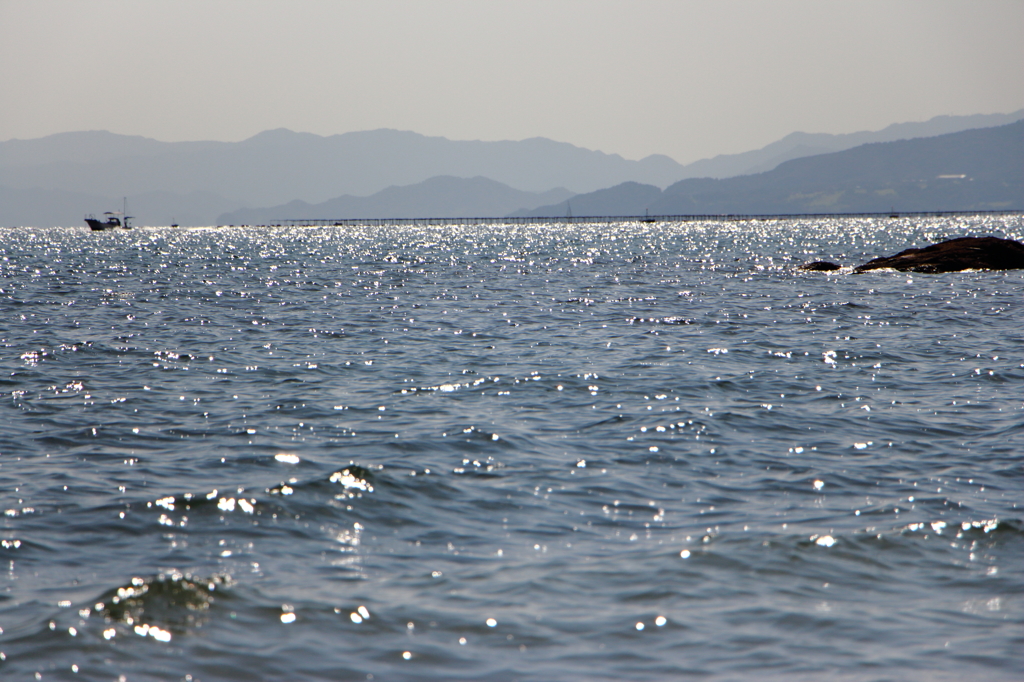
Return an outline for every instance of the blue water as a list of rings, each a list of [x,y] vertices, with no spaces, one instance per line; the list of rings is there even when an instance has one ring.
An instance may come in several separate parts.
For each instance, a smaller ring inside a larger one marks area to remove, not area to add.
[[[1020,680],[1024,674],[1024,271],[937,274],[797,272],[799,263],[824,258],[850,266],[909,247],[965,234],[1024,238],[1021,216],[975,218],[516,226],[259,229],[150,229],[92,234],[82,229],[0,230],[0,678],[7,680]]]

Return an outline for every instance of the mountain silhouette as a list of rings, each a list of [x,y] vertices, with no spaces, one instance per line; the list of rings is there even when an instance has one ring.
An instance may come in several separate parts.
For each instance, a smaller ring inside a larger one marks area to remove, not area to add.
[[[769,214],[954,210],[1024,210],[1024,120],[1005,126],[969,130],[940,136],[869,144],[842,151],[786,161],[771,171],[723,179],[688,179],[675,183],[649,200],[656,188],[627,184],[573,197],[571,203],[575,215],[641,215],[646,211],[653,215],[722,214]],[[562,202],[519,213],[537,216],[564,216],[569,204]]]
[[[398,130],[377,130],[324,137],[280,129],[264,132],[240,142],[163,142],[96,131],[64,134],[28,141],[14,140],[0,143],[0,185],[15,189],[44,188],[107,196],[132,195],[159,190],[183,195],[197,191],[211,192],[244,207],[272,206],[296,199],[316,203],[341,195],[366,196],[391,186],[411,185],[442,174],[466,178],[484,176],[523,191],[540,192],[563,186],[575,192],[589,191],[626,181],[640,181],[664,187],[682,177],[680,164],[665,156],[655,155],[636,161],[542,138],[500,142],[455,141]]]
[[[861,144],[1001,123],[1024,116],[1024,110],[1012,114],[938,117],[926,122],[897,124],[880,131],[837,135],[794,133],[759,150],[707,159],[683,166],[666,156],[654,155],[635,161],[542,138],[499,142],[455,141],[396,130],[364,131],[326,137],[281,129],[266,131],[241,142],[167,142],[100,131],[62,133],[38,139],[0,141],[0,225],[80,225],[85,212],[101,213],[119,205],[125,195],[142,224],[206,225],[215,223],[221,214],[249,208],[282,206],[294,201],[314,206],[340,197],[365,198],[392,187],[410,187],[439,176],[469,179],[481,177],[529,194],[520,205],[502,213],[533,209],[533,195],[562,187],[566,193],[545,198],[554,204],[575,192],[586,193],[572,200],[574,213],[631,214],[653,207],[660,189],[690,178],[695,183],[664,194],[702,193],[706,183],[696,177],[728,177],[771,170],[792,160]],[[468,197],[431,203],[424,194],[417,210],[396,194],[394,208],[402,213],[463,212],[507,203],[468,203]],[[952,196],[920,194],[908,187],[899,189],[909,205],[922,205]],[[833,201],[823,194],[807,201],[823,208],[852,205],[849,197]],[[565,215],[566,207],[553,206],[554,215]],[[739,211],[741,205],[730,199],[724,203]],[[871,191],[896,192],[898,188],[888,187]],[[588,196],[604,187],[606,194]],[[351,202],[345,206],[370,206]]]
[[[1002,126],[1024,119],[1024,109],[1008,114],[981,114],[965,116],[938,116],[924,122],[910,122],[893,124],[879,131],[867,131],[844,134],[832,134],[795,132],[760,149],[736,154],[720,155],[713,158],[700,160],[684,166],[684,175],[679,179],[700,178],[725,178],[766,172],[791,159],[836,152],[866,144],[942,135],[970,129]]]

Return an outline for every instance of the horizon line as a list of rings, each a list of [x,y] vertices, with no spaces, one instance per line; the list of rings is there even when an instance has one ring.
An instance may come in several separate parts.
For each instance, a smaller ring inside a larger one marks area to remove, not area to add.
[[[1024,209],[991,209],[987,210],[952,210],[863,212],[764,214],[723,213],[715,214],[636,215],[626,216],[534,216],[382,218],[282,219],[271,222],[216,225],[219,227],[295,227],[420,224],[429,225],[472,225],[495,224],[593,223],[636,222],[690,222],[702,220],[728,220],[733,221],[838,218],[882,218],[966,216],[977,215],[1015,215],[1024,214]]]

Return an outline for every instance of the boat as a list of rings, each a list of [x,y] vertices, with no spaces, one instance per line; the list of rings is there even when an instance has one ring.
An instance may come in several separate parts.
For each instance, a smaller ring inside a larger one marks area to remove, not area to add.
[[[103,215],[106,220],[98,220],[93,213],[85,216],[84,220],[92,231],[100,231],[122,227],[125,229],[130,229],[130,221],[134,216],[128,216],[126,211],[127,203],[125,197],[122,212],[105,212]]]
[[[106,221],[97,220],[93,214],[85,215],[85,221],[91,230],[98,231],[116,228],[122,225],[120,218],[113,212],[105,212],[104,214]]]

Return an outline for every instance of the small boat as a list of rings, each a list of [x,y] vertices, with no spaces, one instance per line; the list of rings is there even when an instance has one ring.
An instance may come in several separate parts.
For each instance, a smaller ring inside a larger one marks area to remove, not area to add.
[[[87,215],[84,219],[87,224],[92,231],[100,231],[122,227],[126,229],[130,229],[130,220],[134,217],[126,215],[126,199],[125,197],[122,212],[105,212],[103,215],[105,220],[96,219],[94,214]]]
[[[121,221],[114,212],[104,212],[105,222],[95,218],[95,215],[90,214],[85,217],[85,221],[92,231],[98,231],[116,228],[122,225]]]

